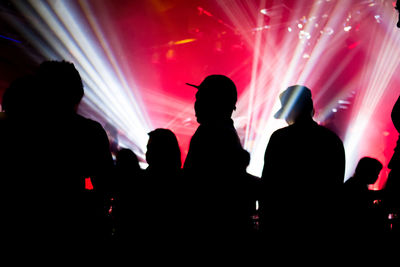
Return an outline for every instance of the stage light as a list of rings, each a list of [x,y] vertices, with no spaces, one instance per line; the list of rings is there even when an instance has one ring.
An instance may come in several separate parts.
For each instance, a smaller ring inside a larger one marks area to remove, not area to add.
[[[322,122],[329,118],[331,114],[348,109],[348,100],[343,100],[352,90],[357,89],[357,102],[352,109],[355,114],[350,116],[350,122],[347,129],[343,129],[345,133],[344,143],[346,152],[347,164],[345,179],[352,173],[361,153],[375,153],[374,143],[379,141],[370,142],[365,131],[371,127],[372,114],[378,107],[378,103],[383,97],[385,90],[388,90],[388,82],[394,74],[394,68],[397,64],[397,47],[395,52],[393,47],[388,49],[387,44],[378,38],[372,42],[366,42],[372,47],[366,52],[376,56],[379,50],[382,55],[378,61],[373,60],[359,72],[355,72],[353,79],[341,88],[331,88],[340,79],[344,72],[353,62],[362,44],[361,40],[368,39],[371,33],[369,22],[366,22],[364,35],[354,41],[354,45],[349,45],[351,52],[345,57],[337,58],[341,48],[341,43],[345,41],[352,26],[342,26],[352,17],[348,13],[352,5],[351,1],[343,1],[327,2],[315,1],[304,17],[300,4],[293,6],[291,15],[287,20],[299,21],[298,17],[307,18],[314,18],[312,23],[305,24],[301,23],[293,24],[300,30],[299,35],[300,40],[296,41],[288,34],[279,43],[279,47],[273,47],[274,39],[279,36],[270,35],[265,39],[261,34],[255,36],[253,59],[253,74],[250,84],[241,97],[239,101],[237,113],[241,115],[247,113],[248,117],[245,136],[244,145],[251,153],[251,161],[248,171],[256,175],[260,175],[262,169],[264,152],[270,136],[277,128],[285,126],[284,122],[272,118],[273,113],[279,108],[278,94],[288,86],[295,84],[305,84],[312,89],[314,102],[319,109],[316,120]],[[240,7],[233,5],[222,5],[224,10],[230,17],[236,28],[240,29],[248,23],[247,18],[236,11]],[[393,27],[383,32],[389,36],[385,38],[391,41],[393,45],[400,34],[394,33]],[[334,66],[326,77],[323,83],[318,80],[324,68],[331,64]],[[364,11],[357,13],[362,19],[369,15],[369,11]],[[386,9],[385,17],[390,18],[394,11]],[[364,72],[376,65],[375,71],[370,75]],[[382,54],[394,53],[391,60]],[[331,100],[327,104],[324,99],[329,93]],[[294,29],[289,25],[286,32],[291,33]],[[307,45],[301,43],[302,39],[307,41]],[[357,24],[357,30],[362,30],[361,26]],[[361,138],[367,138],[366,142],[361,142]],[[381,16],[372,18],[382,20]],[[325,101],[324,107],[318,106]],[[382,159],[382,155],[373,155]],[[309,52],[304,50],[309,45]],[[363,97],[367,91],[368,98]],[[270,49],[262,49],[267,45]],[[365,88],[366,82],[371,84]],[[395,22],[391,20],[388,25]],[[300,62],[305,57],[306,61]]]
[[[84,79],[86,95],[81,113],[105,123],[110,123],[120,130],[120,145],[132,148],[143,160],[148,132],[156,126],[174,129],[179,138],[189,140],[196,126],[193,109],[194,95],[184,98],[176,87],[187,82],[188,73],[194,73],[200,80],[215,63],[228,72],[223,74],[236,77],[245,76],[247,80],[241,89],[236,110],[233,117],[244,146],[252,154],[248,172],[260,176],[264,162],[264,153],[270,137],[276,129],[286,126],[285,120],[275,120],[272,115],[280,108],[279,93],[294,84],[303,84],[311,89],[317,112],[315,120],[322,123],[333,117],[349,114],[348,121],[340,129],[346,149],[347,164],[346,179],[351,175],[360,156],[367,154],[385,161],[379,149],[383,143],[372,134],[379,131],[382,138],[394,136],[391,132],[375,121],[390,123],[390,99],[399,94],[393,84],[398,72],[398,59],[400,55],[400,34],[395,28],[396,12],[391,5],[378,2],[372,7],[359,8],[354,1],[343,0],[329,1],[292,1],[289,8],[276,1],[216,1],[205,8],[198,6],[192,7],[195,20],[190,22],[194,31],[174,30],[173,26],[180,24],[169,23],[168,12],[157,14],[152,29],[156,29],[156,24],[169,34],[150,41],[145,33],[145,47],[131,47],[140,51],[139,56],[149,50],[158,56],[151,68],[158,68],[148,80],[152,82],[140,87],[136,83],[137,75],[150,75],[129,71],[129,62],[122,60],[127,52],[116,39],[124,41],[130,37],[115,38],[112,27],[124,19],[131,18],[131,14],[121,17],[117,11],[114,24],[92,7],[108,1],[14,1],[17,8],[25,15],[29,28],[15,20],[13,24],[46,59],[65,59],[74,62]],[[221,46],[217,57],[213,53],[203,54],[200,60],[196,56],[205,43],[212,43],[214,52],[215,42],[204,42],[215,33],[227,44],[230,39],[240,36],[240,46],[248,60],[238,62],[226,60],[238,57],[237,49],[233,52]],[[166,63],[177,66],[175,79],[165,79],[160,72],[172,67]],[[144,26],[140,22],[127,24],[134,29]],[[167,60],[166,56],[172,45],[174,49],[169,56],[173,60]],[[148,1],[123,1],[143,5]],[[265,17],[268,13],[270,20],[265,26]],[[354,100],[347,100],[354,90]],[[271,4],[271,8],[265,9],[266,4]],[[180,22],[187,23],[187,16]],[[179,11],[190,12],[182,7]],[[140,64],[149,64],[145,59]],[[163,89],[154,90],[158,85]],[[184,157],[186,147],[182,147]],[[181,63],[188,60],[187,66]],[[391,133],[385,136],[385,130]]]

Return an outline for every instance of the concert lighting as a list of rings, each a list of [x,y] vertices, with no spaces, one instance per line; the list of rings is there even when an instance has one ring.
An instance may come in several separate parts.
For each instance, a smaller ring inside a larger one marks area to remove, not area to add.
[[[336,0],[294,1],[278,0],[237,1],[233,0],[205,1],[159,1],[93,0],[53,1],[30,0],[15,2],[16,10],[24,16],[27,24],[9,18],[8,20],[45,59],[63,59],[74,62],[84,80],[85,96],[79,112],[102,123],[113,125],[118,131],[119,146],[132,148],[143,161],[149,131],[159,127],[173,129],[181,145],[183,161],[187,152],[190,138],[198,125],[193,110],[196,90],[184,83],[199,84],[208,74],[224,74],[232,78],[238,88],[238,104],[233,116],[243,146],[252,154],[248,172],[260,176],[264,163],[264,153],[270,137],[275,130],[286,125],[286,121],[273,118],[273,114],[280,108],[279,94],[289,86],[297,84],[304,85],[311,89],[316,111],[315,120],[335,131],[343,140],[346,152],[346,179],[350,177],[359,159],[364,156],[376,157],[386,166],[393,152],[397,134],[390,120],[390,112],[399,93],[400,33],[396,26],[397,12],[390,1]],[[382,188],[385,182],[387,170],[385,168],[374,189]]]
[[[102,35],[95,18],[86,13],[86,18],[90,16],[88,20],[78,12],[76,5],[72,5],[70,1],[40,1],[32,0],[27,2],[19,1],[15,3],[29,22],[38,33],[34,38],[33,44],[49,59],[58,60],[63,59],[74,62],[83,79],[85,87],[85,95],[82,106],[90,108],[87,110],[81,109],[80,112],[103,122],[112,124],[124,134],[119,139],[120,145],[130,147],[142,157],[148,139],[147,134],[150,128],[150,124],[137,99],[141,97],[135,84],[128,85],[125,77],[117,63],[107,39]],[[82,7],[89,8],[85,1],[81,1]],[[46,43],[48,50],[44,50],[43,44],[40,39]]]

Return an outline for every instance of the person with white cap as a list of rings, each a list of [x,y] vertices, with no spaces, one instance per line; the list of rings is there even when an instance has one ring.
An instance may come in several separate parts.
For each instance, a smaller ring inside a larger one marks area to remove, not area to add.
[[[336,223],[339,218],[337,212],[340,194],[340,190],[344,180],[345,162],[345,155],[342,142],[337,135],[328,129],[319,125],[313,120],[314,108],[310,89],[301,85],[293,85],[280,94],[281,109],[275,114],[275,118],[286,120],[289,126],[279,129],[272,134],[266,149],[262,174],[263,192],[261,210],[261,228],[264,233],[268,233],[280,238],[285,237],[289,238],[303,236],[311,237],[324,236],[323,233],[328,234],[340,229]]]

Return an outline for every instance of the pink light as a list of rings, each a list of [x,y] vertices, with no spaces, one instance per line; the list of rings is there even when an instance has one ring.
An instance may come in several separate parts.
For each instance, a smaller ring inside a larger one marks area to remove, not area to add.
[[[44,57],[59,55],[82,66],[83,77],[87,86],[86,109],[80,111],[102,122],[115,121],[126,146],[136,145],[143,150],[135,150],[143,160],[146,141],[146,132],[159,127],[172,129],[179,138],[183,160],[187,152],[190,139],[198,125],[193,110],[195,90],[186,86],[186,82],[197,84],[207,75],[218,73],[230,76],[237,85],[239,96],[236,110],[233,115],[237,129],[245,147],[252,153],[251,171],[258,176],[263,166],[263,154],[270,135],[275,129],[285,126],[284,122],[273,119],[272,115],[279,106],[278,95],[287,86],[299,83],[305,84],[312,89],[316,110],[316,119],[325,124],[333,113],[343,117],[333,122],[341,124],[336,129],[343,139],[354,140],[351,155],[347,161],[350,165],[356,162],[361,154],[368,154],[387,164],[393,150],[396,133],[390,122],[390,111],[394,96],[398,97],[399,71],[397,67],[400,44],[400,34],[395,28],[396,11],[390,6],[378,4],[371,8],[378,8],[382,11],[379,25],[371,14],[363,10],[351,16],[353,28],[345,33],[343,26],[356,3],[347,0],[325,1],[289,1],[287,9],[275,9],[276,16],[271,16],[267,30],[253,31],[264,27],[265,15],[259,11],[278,1],[210,1],[201,6],[190,1],[182,1],[179,5],[172,1],[117,1],[91,0],[61,2],[56,5],[49,1],[33,1],[17,1],[23,8],[19,7],[28,19],[35,19],[29,25],[36,28],[30,31],[15,22],[16,28],[24,34],[32,37],[32,43]],[[337,99],[344,99],[354,91],[356,96],[350,109],[344,110],[337,105]],[[111,80],[116,77],[123,86],[106,85],[112,90],[106,94],[96,85],[105,83],[105,76]],[[112,68],[96,69],[104,61]],[[112,97],[121,91],[125,92],[110,104]],[[104,57],[94,60],[99,51],[104,52]],[[139,119],[130,127],[123,127],[130,124],[136,115]],[[384,172],[378,186],[383,186],[385,178]],[[30,10],[41,10],[44,18]],[[73,23],[77,23],[79,27],[73,28]],[[299,39],[300,30],[304,38]],[[297,25],[302,20],[301,29]],[[93,107],[99,108],[93,113]],[[121,105],[128,98],[127,104]],[[126,109],[132,112],[125,114]],[[54,50],[46,50],[47,46]]]

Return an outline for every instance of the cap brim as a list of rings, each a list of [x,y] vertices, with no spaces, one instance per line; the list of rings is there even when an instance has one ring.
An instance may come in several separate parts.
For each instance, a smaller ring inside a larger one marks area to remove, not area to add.
[[[196,88],[199,89],[199,86],[193,84],[187,83],[185,84]]]
[[[274,118],[277,119],[282,119],[283,108],[281,108],[274,114]]]

